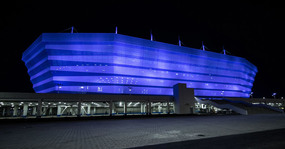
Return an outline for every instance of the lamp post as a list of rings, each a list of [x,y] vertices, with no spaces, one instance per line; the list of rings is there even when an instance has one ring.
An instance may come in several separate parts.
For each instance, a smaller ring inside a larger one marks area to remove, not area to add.
[[[253,98],[253,92],[250,93],[250,98]]]
[[[276,92],[272,94],[273,98],[276,99],[276,95],[277,93]]]

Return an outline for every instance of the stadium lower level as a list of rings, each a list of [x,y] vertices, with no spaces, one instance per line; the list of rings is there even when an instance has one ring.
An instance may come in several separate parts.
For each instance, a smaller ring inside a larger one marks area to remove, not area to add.
[[[79,94],[48,94],[26,93],[0,93],[0,118],[19,117],[29,117],[33,118],[48,117],[73,117],[107,116],[130,115],[144,115],[167,114],[177,114],[175,106],[174,96],[130,95],[115,95],[101,94],[97,95]],[[221,98],[217,99],[204,99],[195,97],[195,107],[190,110],[189,114],[231,114],[233,113],[246,115],[260,113],[283,113],[284,106],[285,104],[283,99],[270,99],[248,98],[229,98],[225,99]]]

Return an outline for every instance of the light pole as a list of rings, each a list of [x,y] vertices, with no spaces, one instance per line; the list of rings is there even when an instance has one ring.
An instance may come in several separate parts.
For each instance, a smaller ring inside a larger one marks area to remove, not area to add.
[[[251,98],[253,98],[253,92],[251,92],[250,95]]]
[[[273,99],[276,99],[276,94],[278,93],[274,93],[271,95],[275,98]]]

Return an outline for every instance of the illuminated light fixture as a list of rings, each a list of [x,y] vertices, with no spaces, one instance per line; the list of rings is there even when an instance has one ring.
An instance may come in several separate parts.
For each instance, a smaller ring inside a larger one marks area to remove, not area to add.
[[[127,105],[129,106],[133,103],[131,102]]]
[[[153,37],[152,30],[150,30],[150,40],[153,41]]]
[[[180,36],[178,36],[178,46],[181,46],[181,43]]]
[[[140,103],[138,102],[133,105],[136,106]]]
[[[272,95],[274,98],[275,99],[277,94],[275,91]]]

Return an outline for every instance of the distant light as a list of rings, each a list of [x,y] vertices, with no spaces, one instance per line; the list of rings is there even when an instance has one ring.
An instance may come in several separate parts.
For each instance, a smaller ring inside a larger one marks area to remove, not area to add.
[[[85,87],[81,86],[81,90],[82,89]]]

